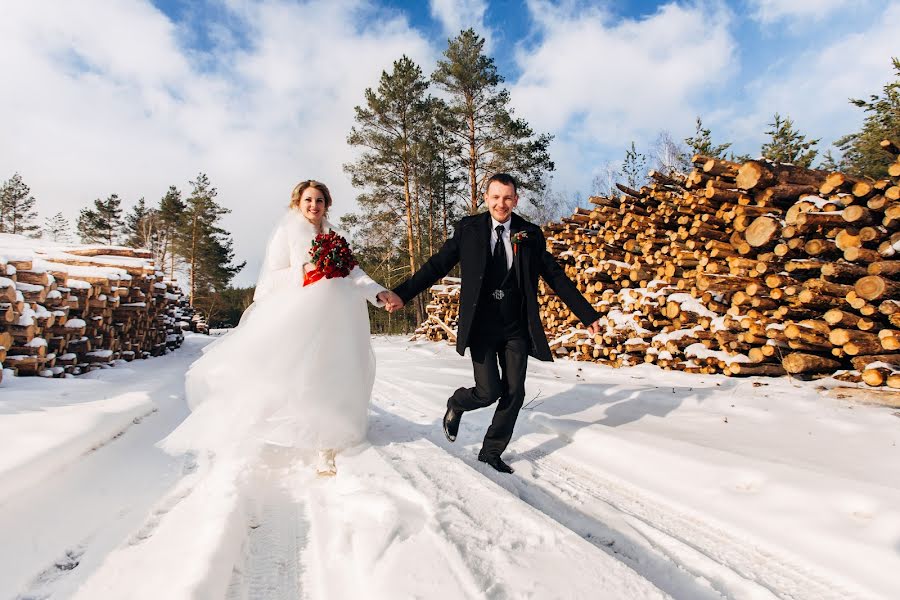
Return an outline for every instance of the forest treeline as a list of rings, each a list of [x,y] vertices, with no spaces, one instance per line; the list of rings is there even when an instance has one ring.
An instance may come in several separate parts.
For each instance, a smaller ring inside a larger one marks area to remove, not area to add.
[[[512,173],[520,182],[525,200],[517,211],[539,224],[571,214],[586,198],[552,189],[554,164],[548,152],[552,135],[535,132],[525,120],[514,116],[509,95],[493,59],[484,52],[484,39],[469,28],[450,41],[430,78],[408,56],[402,56],[382,73],[377,89],[365,89],[365,104],[355,107],[355,122],[347,142],[361,151],[357,160],[344,166],[358,190],[358,210],[341,218],[344,228],[350,230],[363,267],[377,280],[390,287],[403,280],[442,245],[459,217],[480,211],[486,178],[499,171]],[[892,157],[879,146],[883,138],[900,142],[900,60],[892,58],[895,79],[884,86],[882,93],[849,101],[866,113],[861,129],[836,141],[833,149],[821,149],[819,140],[802,132],[791,117],[775,112],[764,131],[766,138],[757,155],[771,160],[836,171],[873,179],[885,178]],[[677,141],[668,131],[662,131],[648,148],[638,148],[633,140],[625,149],[622,159],[599,165],[592,184],[591,195],[616,196],[618,183],[638,190],[646,181],[651,168],[666,174],[691,171],[690,158],[696,154],[742,162],[755,157],[730,153],[734,143],[715,139],[712,132],[698,115],[692,136]],[[424,318],[424,299],[398,312],[388,314],[369,308],[374,331],[412,331]]]
[[[115,192],[104,198],[98,198],[80,210],[74,229],[61,212],[46,218],[41,226],[38,222],[35,198],[21,176],[16,172],[0,189],[0,232],[39,237],[53,243],[66,244],[76,243],[145,248],[151,251],[158,269],[164,272],[167,278],[177,280],[176,274],[183,274],[187,283],[185,291],[194,307],[212,321],[221,322],[233,308],[225,301],[235,294],[228,291],[230,282],[246,263],[235,263],[231,235],[219,225],[221,217],[231,211],[216,203],[217,191],[204,173],[199,173],[195,180],[189,182],[190,190],[186,196],[173,184],[156,203],[149,203],[142,197],[127,211],[122,207],[122,200]]]
[[[445,242],[458,218],[481,211],[485,181],[496,171],[516,176],[524,199],[517,211],[539,224],[568,215],[587,198],[552,189],[551,134],[536,132],[510,108],[510,94],[493,58],[484,52],[485,39],[469,28],[450,40],[433,72],[427,75],[411,58],[402,55],[381,75],[377,87],[364,90],[364,102],[354,109],[355,121],[346,142],[357,151],[355,160],[343,166],[357,191],[357,210],[342,216],[340,226],[350,233],[360,265],[375,279],[390,288],[404,279]],[[171,278],[178,270],[186,274],[192,304],[206,316],[212,327],[234,324],[252,299],[253,288],[231,288],[228,284],[245,263],[235,263],[230,234],[220,227],[220,217],[229,212],[215,201],[216,191],[205,174],[199,173],[186,197],[174,185],[153,205],[140,198],[126,214],[116,193],[81,210],[74,230],[83,243],[121,244],[152,249],[157,263]],[[766,138],[757,155],[776,161],[841,172],[872,179],[884,178],[892,157],[879,146],[884,138],[900,143],[900,60],[892,58],[894,77],[878,94],[848,100],[865,114],[860,130],[838,139],[832,148],[822,149],[819,139],[802,132],[792,117],[776,112],[764,128]],[[637,189],[646,182],[648,170],[687,173],[694,153],[740,161],[756,157],[733,154],[734,142],[717,139],[698,115],[692,135],[680,141],[664,130],[646,149],[628,144],[621,159],[598,165],[590,194],[616,196],[616,183]],[[38,224],[34,196],[17,172],[0,187],[0,232],[40,236],[59,242],[75,242],[70,225],[60,212]],[[373,332],[409,332],[424,319],[424,300],[420,300],[393,315],[370,307]]]

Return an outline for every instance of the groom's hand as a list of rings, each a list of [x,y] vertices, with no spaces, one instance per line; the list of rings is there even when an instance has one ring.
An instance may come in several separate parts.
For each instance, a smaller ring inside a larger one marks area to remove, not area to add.
[[[389,290],[386,290],[378,294],[377,298],[385,305],[384,308],[390,313],[403,308],[404,304],[403,300],[395,293]]]
[[[596,321],[589,325],[587,329],[589,330],[591,334],[595,334],[599,333],[601,328],[600,323],[601,318],[596,320]]]

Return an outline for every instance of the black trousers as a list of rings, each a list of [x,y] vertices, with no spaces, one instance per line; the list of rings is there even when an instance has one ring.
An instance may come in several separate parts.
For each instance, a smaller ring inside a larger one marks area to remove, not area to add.
[[[500,332],[487,332],[481,331],[472,341],[469,347],[472,359],[475,382],[474,388],[458,388],[448,401],[448,407],[458,411],[468,411],[486,407],[498,402],[492,422],[485,436],[481,452],[483,456],[500,456],[509,444],[517,418],[525,397],[524,386],[529,348],[529,341],[520,333],[511,336]]]

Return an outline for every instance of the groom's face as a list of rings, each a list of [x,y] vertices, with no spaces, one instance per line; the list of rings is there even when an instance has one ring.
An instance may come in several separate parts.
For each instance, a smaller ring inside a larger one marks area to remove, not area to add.
[[[485,194],[485,198],[488,209],[491,215],[497,222],[504,223],[509,219],[513,210],[517,206],[518,198],[514,187],[497,181],[492,181],[489,186]]]

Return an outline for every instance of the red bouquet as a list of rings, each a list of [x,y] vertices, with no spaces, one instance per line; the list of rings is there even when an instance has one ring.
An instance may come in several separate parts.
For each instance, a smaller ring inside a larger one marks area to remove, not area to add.
[[[341,236],[333,231],[328,233],[318,234],[311,244],[310,255],[316,269],[305,274],[304,285],[314,282],[324,277],[329,279],[347,276],[354,267],[358,264],[354,257],[347,241]]]

